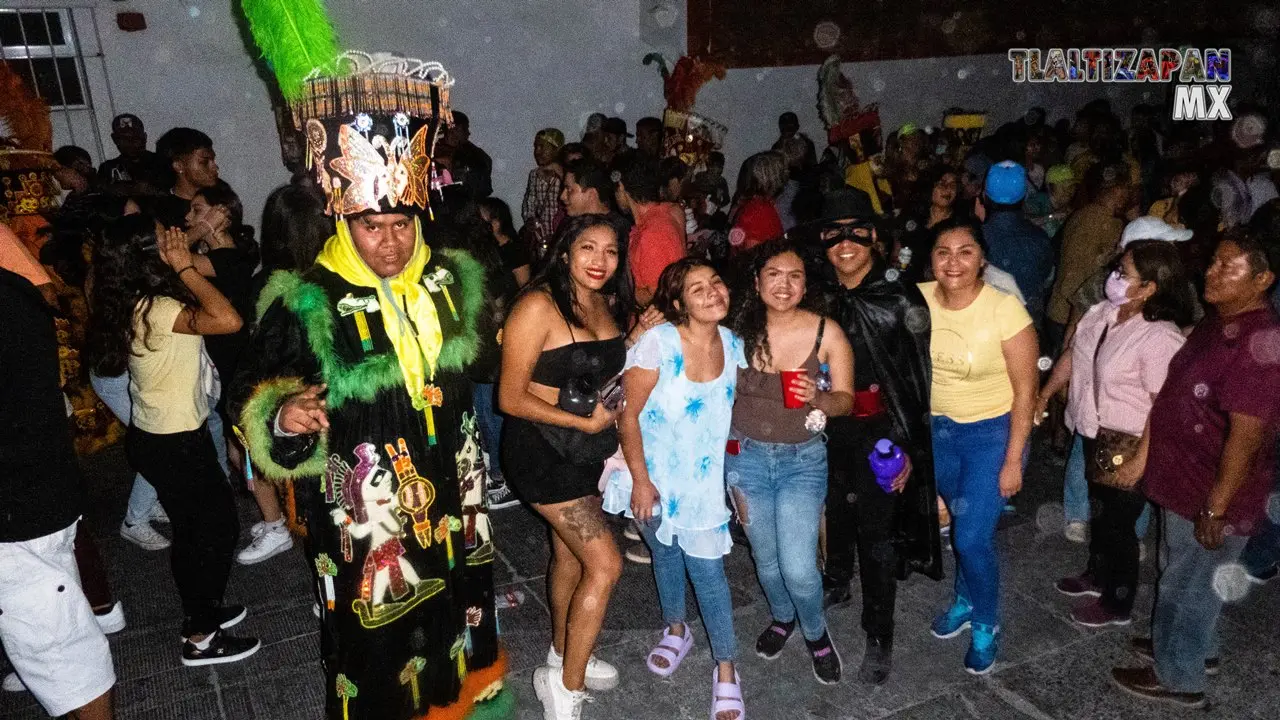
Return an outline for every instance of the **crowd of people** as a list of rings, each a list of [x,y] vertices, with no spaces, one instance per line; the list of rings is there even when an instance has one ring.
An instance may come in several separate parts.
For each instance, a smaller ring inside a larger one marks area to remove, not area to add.
[[[935,129],[908,124],[887,136],[872,185],[861,182],[839,142],[819,153],[792,112],[780,116],[778,142],[744,161],[732,193],[719,151],[690,162],[664,152],[662,120],[642,118],[631,136],[624,120],[593,115],[575,143],[556,127],[538,130],[519,214],[493,194],[492,165],[463,112],[315,118],[314,174],[302,170],[268,197],[257,234],[204,132],[174,127],[149,148],[142,119],[125,113],[111,123],[120,156],[95,169],[81,148],[60,148],[58,181],[67,194],[38,253],[1,226],[0,481],[9,500],[0,534],[0,638],[14,670],[4,688],[31,691],[50,714],[109,719],[114,675],[105,635],[125,626],[90,535],[75,528],[87,510],[62,398],[69,382],[58,346],[78,343],[85,381],[123,425],[134,479],[119,535],[145,551],[168,549],[182,611],[180,663],[191,666],[246,660],[261,641],[228,633],[249,611],[223,601],[233,566],[267,561],[301,543],[314,579],[331,718],[499,717],[511,707],[496,612],[522,599],[493,592],[494,546],[513,541],[489,512],[524,502],[549,526],[549,650],[532,683],[548,720],[581,718],[587,696],[626,681],[595,649],[624,560],[611,526],[626,527],[628,559],[651,565],[664,625],[645,665],[660,678],[676,673],[695,643],[684,596],[691,580],[714,663],[710,693],[712,720],[745,719],[744,683],[724,555],[749,549],[771,618],[753,643],[757,656],[776,659],[798,628],[818,683],[840,683],[844,664],[825,613],[860,596],[865,641],[856,679],[880,685],[892,675],[897,584],[913,573],[942,579],[945,547],[954,552],[954,595],[929,628],[941,640],[969,633],[965,670],[990,673],[1004,641],[997,525],[1022,485],[1032,446],[1066,454],[1063,534],[1089,546],[1082,573],[1059,581],[1071,621],[1092,629],[1131,623],[1149,533],[1160,538],[1152,636],[1131,639],[1140,664],[1113,669],[1115,685],[1142,698],[1198,707],[1222,659],[1215,637],[1227,567],[1260,585],[1280,574],[1277,440],[1280,388],[1280,197],[1280,153],[1261,113],[1242,107],[1233,123],[1161,125],[1148,105],[1135,108],[1126,124],[1101,100],[1054,125],[1036,108],[955,155]],[[408,139],[410,130],[440,135],[427,177],[371,193],[353,177],[327,174],[357,134]],[[241,550],[235,487],[249,489],[261,515]],[[83,328],[79,335],[54,332],[58,317]],[[58,297],[80,297],[78,317]]]

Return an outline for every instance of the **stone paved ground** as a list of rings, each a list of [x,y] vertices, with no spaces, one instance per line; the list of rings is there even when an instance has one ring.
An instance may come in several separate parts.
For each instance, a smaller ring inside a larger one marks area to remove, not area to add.
[[[919,720],[952,718],[1031,719],[1277,718],[1280,711],[1280,582],[1251,590],[1242,601],[1229,606],[1222,624],[1225,666],[1210,686],[1210,707],[1201,711],[1180,711],[1136,701],[1109,686],[1109,668],[1135,660],[1124,650],[1128,635],[1147,631],[1145,619],[1124,630],[1090,631],[1072,625],[1065,617],[1069,601],[1052,590],[1053,581],[1082,567],[1085,549],[1061,538],[1060,463],[1038,448],[1026,490],[1017,500],[1018,514],[1007,517],[1000,535],[1006,641],[994,673],[982,679],[962,671],[965,637],[940,642],[927,633],[928,622],[948,601],[948,585],[915,576],[900,587],[894,675],[877,689],[858,684],[854,675],[862,650],[858,602],[830,612],[831,632],[846,661],[846,681],[832,688],[817,685],[800,642],[793,642],[778,662],[766,663],[749,650],[768,616],[746,549],[738,546],[728,560],[742,659],[740,666],[749,717],[759,720],[887,718]],[[254,566],[234,568],[227,599],[251,608],[242,630],[260,636],[266,647],[248,662],[190,670],[178,664],[177,601],[168,571],[168,551],[145,553],[116,535],[130,478],[119,451],[110,451],[87,464],[95,499],[87,524],[101,541],[114,587],[127,608],[129,627],[110,639],[118,675],[117,716],[125,720],[315,720],[322,717],[324,684],[318,661],[318,635],[306,567],[298,550]],[[708,718],[711,663],[705,636],[697,626],[695,648],[671,682],[655,679],[644,667],[645,652],[657,638],[661,619],[649,567],[628,564],[611,606],[598,654],[621,667],[624,679],[619,688],[599,695],[583,715],[589,720]],[[540,523],[522,507],[494,513],[500,553],[498,583],[525,591],[526,605],[500,615],[513,667],[509,680],[519,696],[519,719],[542,718],[530,683],[532,671],[545,655],[549,632],[544,584],[547,549]],[[28,693],[0,695],[0,719],[44,718]],[[1136,617],[1149,613],[1154,570],[1147,562]],[[253,520],[251,498],[240,497],[245,530]]]

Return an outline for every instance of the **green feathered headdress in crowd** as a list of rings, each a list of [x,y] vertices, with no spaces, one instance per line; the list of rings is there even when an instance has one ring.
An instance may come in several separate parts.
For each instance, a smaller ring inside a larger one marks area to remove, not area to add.
[[[253,38],[276,77],[283,97],[289,101],[296,101],[303,93],[306,79],[315,69],[330,66],[339,54],[335,32],[321,0],[241,0],[241,6]]]

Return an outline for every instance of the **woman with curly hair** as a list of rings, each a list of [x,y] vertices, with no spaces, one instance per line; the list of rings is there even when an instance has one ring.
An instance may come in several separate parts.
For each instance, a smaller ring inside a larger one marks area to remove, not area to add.
[[[238,660],[255,653],[261,645],[257,639],[229,637],[222,631],[246,617],[245,607],[222,605],[239,528],[232,492],[219,467],[208,426],[209,404],[203,376],[202,336],[236,333],[243,323],[233,306],[194,266],[189,241],[181,230],[161,228],[150,215],[128,215],[108,225],[95,251],[93,300],[88,341],[94,371],[110,378],[129,370],[132,408],[126,451],[130,463],[154,486],[173,526],[172,569],[184,609],[182,664],[199,665]]]
[[[739,370],[726,467],[727,479],[739,519],[751,543],[758,575],[773,618],[756,643],[756,653],[767,660],[776,658],[799,622],[813,661],[814,675],[824,684],[837,683],[842,665],[825,626],[822,577],[816,564],[819,526],[827,490],[827,451],[822,431],[827,417],[848,415],[853,405],[853,353],[840,325],[812,310],[820,298],[808,292],[806,266],[797,247],[784,241],[762,245],[750,262],[754,290],[745,292],[731,327],[743,340],[748,367]],[[818,375],[824,367],[829,369],[830,389],[819,390]],[[782,372],[802,368],[800,376]]]

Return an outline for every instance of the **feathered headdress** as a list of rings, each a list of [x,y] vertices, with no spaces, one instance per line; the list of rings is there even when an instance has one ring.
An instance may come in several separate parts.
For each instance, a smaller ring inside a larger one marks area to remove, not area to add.
[[[338,52],[333,29],[319,0],[241,0],[254,39],[275,75],[306,147],[306,161],[326,195],[328,213],[342,216],[371,211],[389,212],[402,208],[429,209],[433,154],[440,126],[451,121],[447,97],[453,81],[440,64],[381,53]]]
[[[725,69],[722,65],[684,56],[677,61],[674,69],[669,69],[665,59],[660,53],[651,53],[643,59],[645,65],[656,64],[663,79],[667,107],[664,113],[664,149],[668,155],[678,157],[691,168],[703,167],[709,154],[722,146],[728,128],[721,123],[692,111],[697,93],[709,80],[725,78]]]
[[[10,225],[33,251],[39,246],[38,229],[44,225],[42,214],[58,207],[60,192],[52,174],[59,166],[52,156],[52,125],[48,105],[27,87],[21,77],[4,65],[0,65],[0,221]],[[18,221],[25,216],[31,221]]]
[[[852,83],[842,71],[840,58],[833,55],[824,62],[818,73],[818,112],[828,130],[828,139],[831,144],[838,144],[860,134],[872,131],[879,133],[880,122],[877,104],[872,104],[863,109]]]

